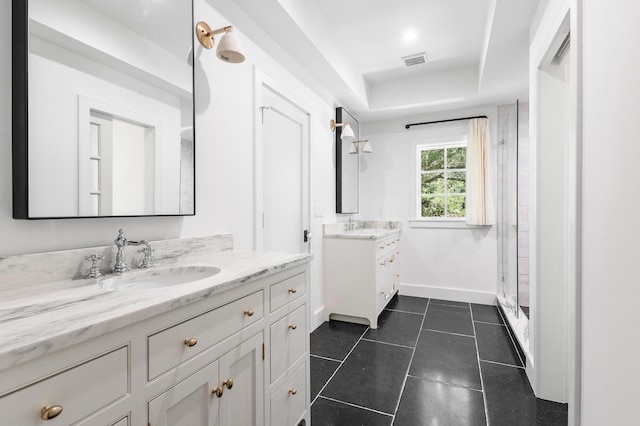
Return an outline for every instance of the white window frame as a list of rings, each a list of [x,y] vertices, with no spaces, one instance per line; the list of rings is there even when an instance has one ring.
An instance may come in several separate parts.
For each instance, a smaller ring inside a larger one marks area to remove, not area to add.
[[[414,227],[414,223],[421,222],[466,222],[466,217],[422,217],[422,152],[426,150],[434,150],[454,148],[467,147],[467,141],[464,139],[444,143],[432,144],[421,144],[416,146],[416,192],[416,205],[415,209],[416,219],[412,223],[412,227]],[[446,208],[446,200],[447,196],[446,191],[446,150],[445,152],[445,182],[444,181],[445,189],[445,210]],[[467,172],[466,165],[464,169],[455,169],[457,170]],[[465,189],[465,200],[466,198],[466,187]]]

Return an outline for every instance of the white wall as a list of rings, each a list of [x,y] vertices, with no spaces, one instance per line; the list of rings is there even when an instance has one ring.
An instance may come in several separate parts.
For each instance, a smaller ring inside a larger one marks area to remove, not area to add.
[[[312,232],[316,237],[312,243],[312,311],[322,306],[321,273],[321,226],[323,221],[332,222],[335,218],[333,151],[332,135],[327,122],[334,116],[333,99],[325,93],[315,94],[246,37],[242,39],[248,60],[241,64],[226,64],[217,59],[214,51],[204,51],[199,45],[195,50],[196,78],[196,217],[167,217],[20,221],[12,219],[11,150],[11,8],[9,0],[2,0],[0,4],[0,142],[0,256],[103,245],[108,244],[116,238],[118,228],[124,228],[131,239],[145,238],[150,240],[230,233],[234,235],[236,249],[253,249],[253,69],[254,65],[312,105],[311,118],[311,204],[324,206],[325,217],[312,218]],[[223,18],[203,0],[195,0],[195,20],[205,20],[214,28],[234,23]],[[238,27],[238,33],[241,38],[244,30]],[[85,261],[78,259],[79,266]]]
[[[636,217],[640,209],[640,141],[636,119],[640,114],[640,83],[640,49],[632,41],[640,40],[640,27],[636,24],[640,12],[640,3],[626,0],[582,0],[583,42],[581,46],[583,58],[583,207],[582,352],[582,425],[629,425],[638,423],[638,413],[640,365],[637,361],[640,350],[639,314],[640,280],[638,275],[640,224]]]
[[[466,139],[467,121],[413,127],[407,131],[403,125],[410,123],[487,114],[489,118],[494,160],[494,180],[496,175],[496,151],[497,107],[480,108],[452,111],[395,120],[362,123],[361,137],[372,142],[374,153],[362,155],[360,188],[361,196],[359,219],[372,219],[397,220],[402,222],[401,293],[425,297],[432,297],[491,304],[495,302],[497,287],[497,234],[495,226],[455,229],[411,228],[408,221],[416,218],[416,195],[415,155],[416,145]]]

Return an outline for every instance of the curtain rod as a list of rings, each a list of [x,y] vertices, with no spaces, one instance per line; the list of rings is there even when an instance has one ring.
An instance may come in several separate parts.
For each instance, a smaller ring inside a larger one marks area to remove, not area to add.
[[[483,115],[479,116],[467,117],[459,118],[442,120],[426,122],[418,123],[406,124],[404,129],[408,129],[413,126],[432,124],[448,122],[457,121],[467,120],[479,118],[487,118],[487,116]]]

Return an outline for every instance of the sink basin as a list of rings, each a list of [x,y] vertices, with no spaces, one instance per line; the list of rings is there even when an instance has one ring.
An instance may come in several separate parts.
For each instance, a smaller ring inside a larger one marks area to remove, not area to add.
[[[102,289],[107,290],[115,290],[119,291],[153,289],[167,287],[189,283],[212,277],[220,272],[220,268],[207,266],[177,266],[159,269],[153,269],[142,271],[134,271],[104,279],[99,284]]]

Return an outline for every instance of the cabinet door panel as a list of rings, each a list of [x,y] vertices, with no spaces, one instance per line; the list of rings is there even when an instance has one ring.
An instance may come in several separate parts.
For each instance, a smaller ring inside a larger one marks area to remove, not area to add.
[[[223,385],[224,393],[220,401],[220,426],[264,426],[264,368],[262,356],[263,334],[259,333],[220,358],[220,384],[232,379],[231,389],[228,385]]]
[[[219,386],[218,361],[210,364],[149,402],[148,405],[150,426],[218,426],[219,398],[211,392]]]
[[[304,305],[273,324],[270,331],[271,335],[271,355],[270,359],[271,363],[271,384],[275,381],[297,360],[305,353],[306,347],[305,345],[307,333],[306,328],[306,310]]]

